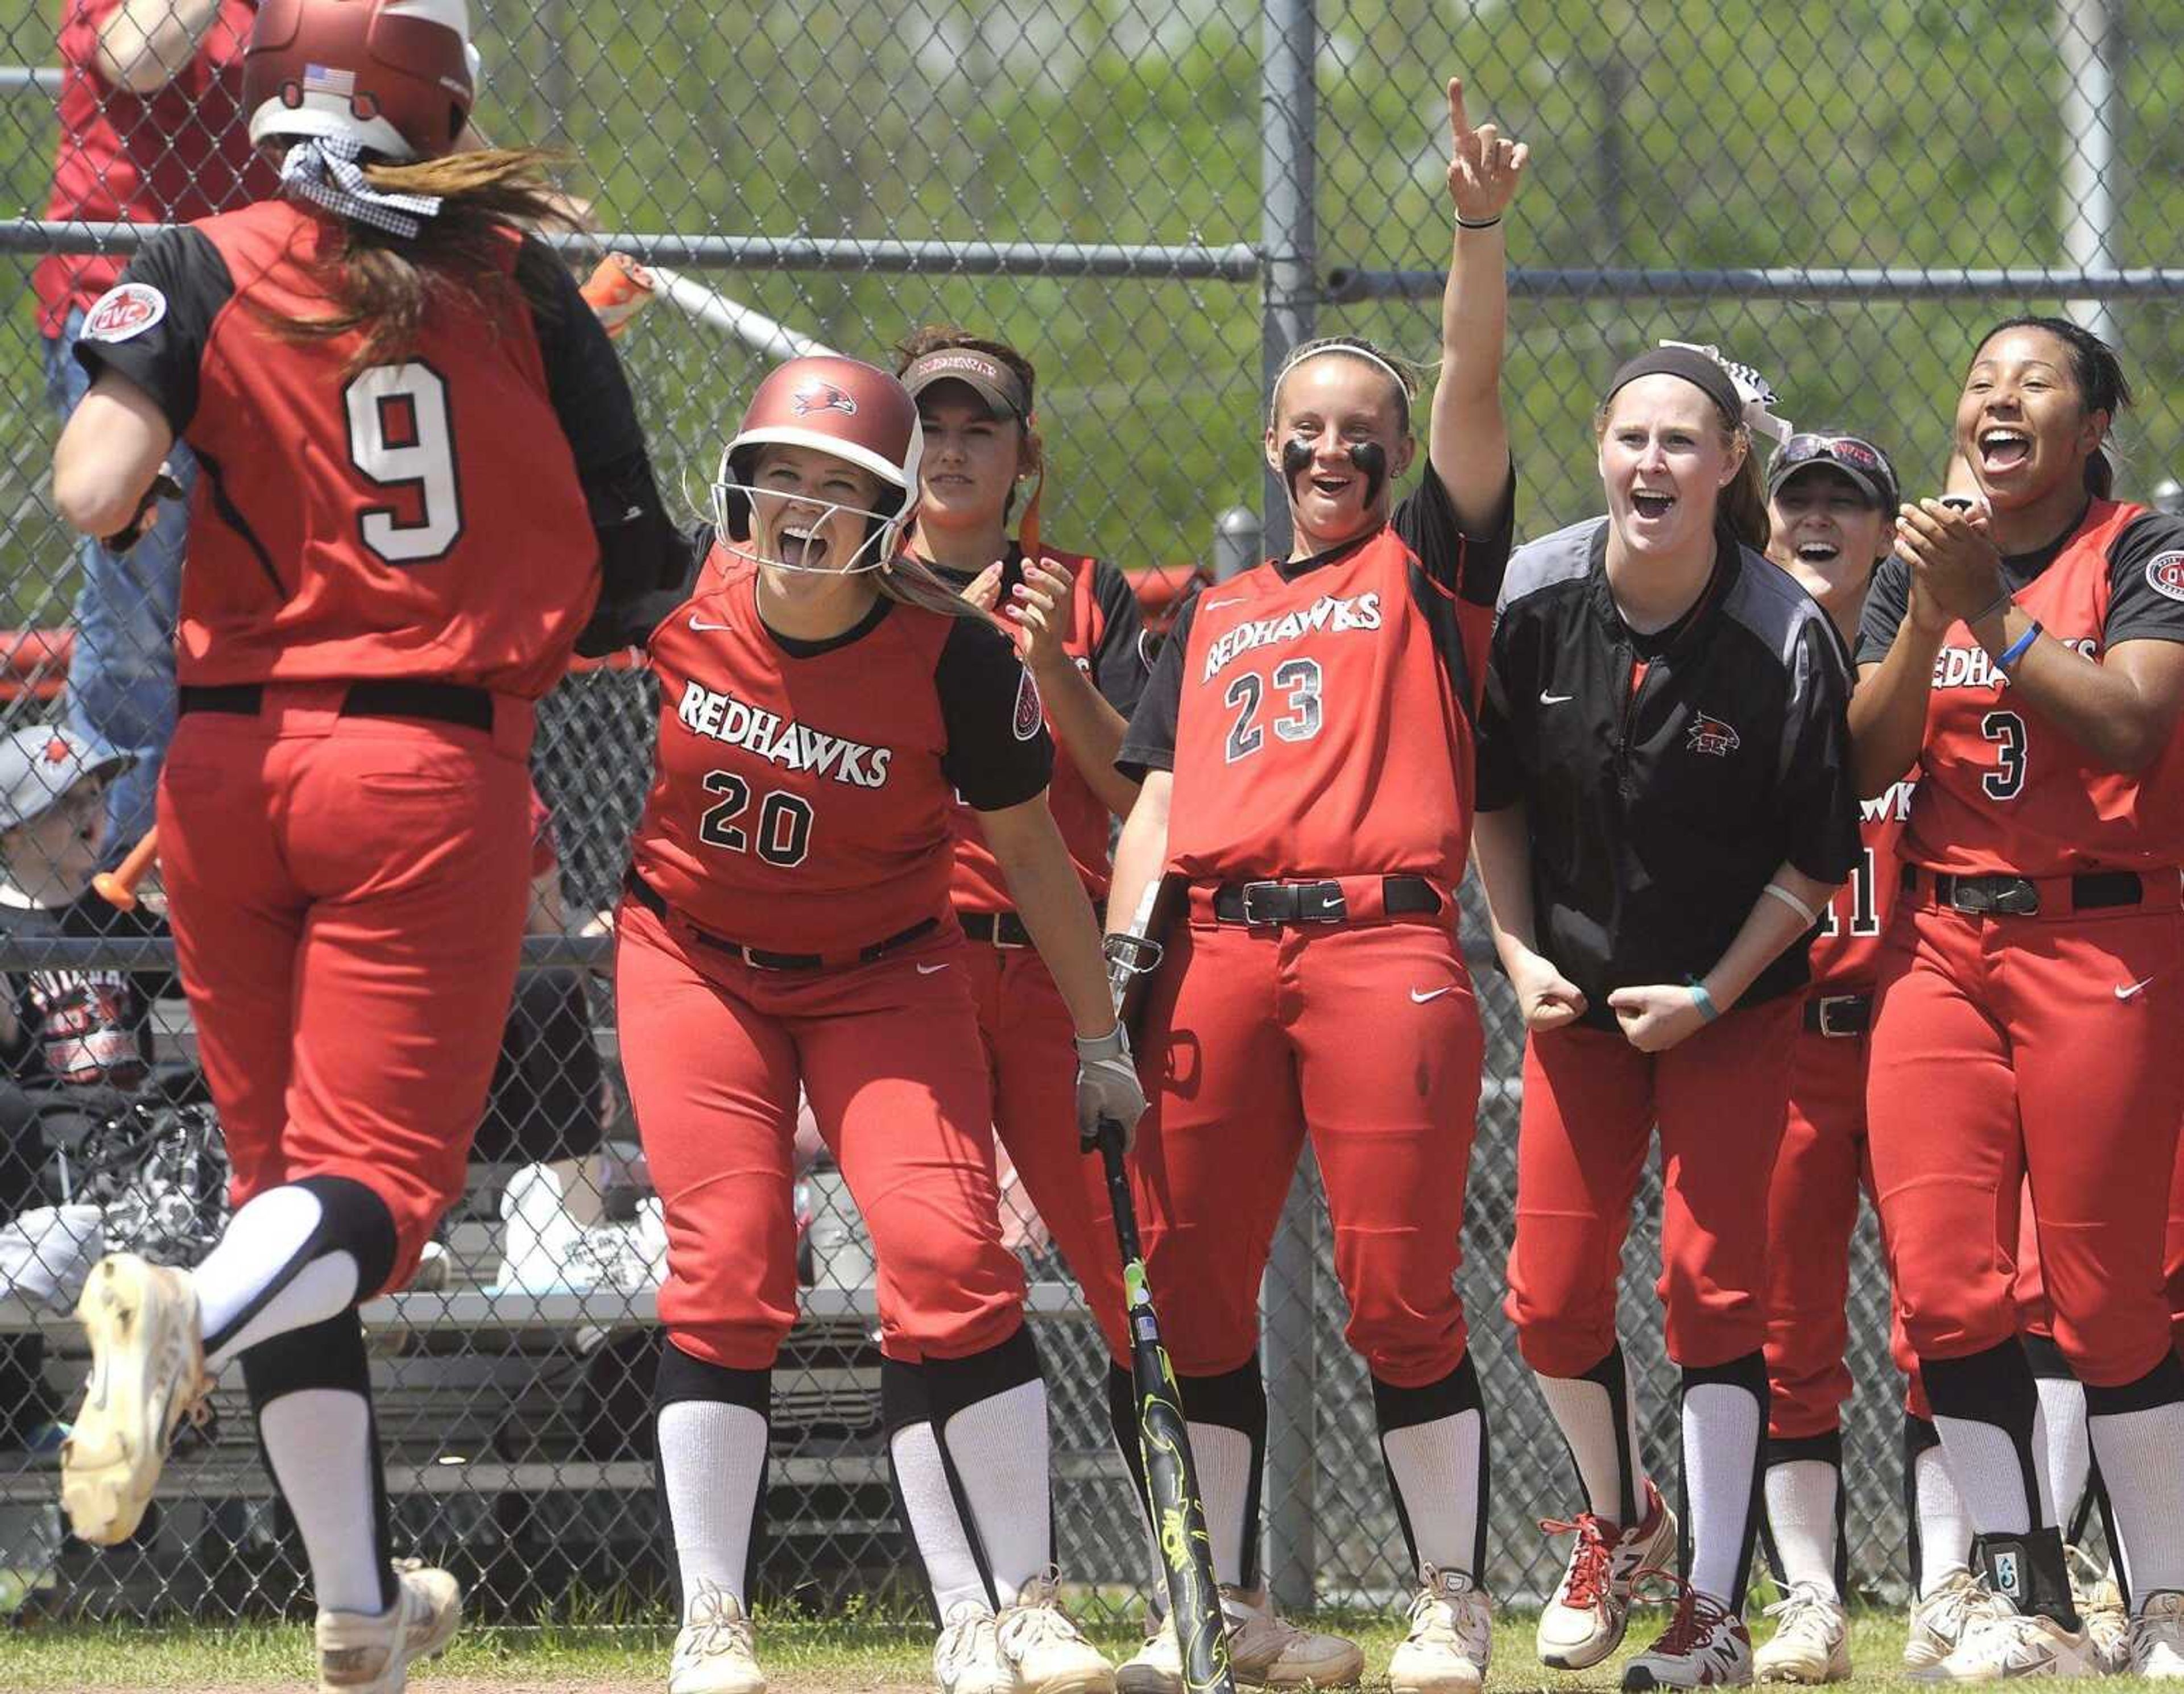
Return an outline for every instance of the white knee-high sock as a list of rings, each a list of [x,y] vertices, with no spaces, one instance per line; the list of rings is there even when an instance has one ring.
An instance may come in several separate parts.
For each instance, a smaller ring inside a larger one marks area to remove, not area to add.
[[[1685,1370],[1681,1420],[1685,1487],[1691,1510],[1691,1586],[1736,1613],[1741,1613],[1754,1534],[1760,1456],[1767,1422],[1764,1359],[1751,1355],[1757,1384],[1713,1376],[1694,1380],[1695,1372]]]
[[[1838,1507],[1841,1481],[1839,1466],[1820,1458],[1797,1458],[1769,1464],[1765,1471],[1764,1491],[1769,1526],[1786,1586],[1812,1585],[1840,1602],[1836,1588]]]
[[[274,1477],[290,1509],[304,1546],[317,1605],[321,1611],[381,1614],[384,1610],[382,1571],[376,1546],[370,1407],[363,1396],[337,1388],[311,1388],[283,1394],[259,1408],[259,1433]]]
[[[1245,1571],[1245,1550],[1252,1527],[1248,1521],[1251,1509],[1253,1445],[1248,1432],[1221,1424],[1190,1422],[1187,1426],[1193,1462],[1203,1499],[1217,1582],[1224,1586],[1248,1585]]]
[[[1381,1437],[1384,1458],[1403,1507],[1420,1563],[1444,1573],[1458,1573],[1478,1579],[1474,1551],[1478,1537],[1485,1429],[1483,1412],[1470,1410],[1429,1423],[1385,1432]]]
[[[1919,1569],[1914,1574],[1921,1598],[1933,1594],[1952,1576],[1968,1569],[1975,1528],[1955,1482],[1945,1450],[1937,1445],[1918,1453],[1914,1460],[1913,1484],[1918,1525]]]
[[[1005,1607],[1046,1570],[1051,1558],[1052,1534],[1046,1397],[1043,1381],[1034,1379],[966,1406],[946,1418],[939,1431],[972,1512],[999,1602]]]
[[[718,1586],[747,1611],[747,1563],[766,1459],[767,1421],[748,1406],[710,1400],[681,1400],[661,1407],[657,1420],[658,1452],[663,1493],[667,1502],[686,1620],[694,1597],[704,1583]]]
[[[1590,1371],[1577,1378],[1535,1377],[1539,1388],[1570,1452],[1591,1513],[1610,1523],[1628,1527],[1644,1517],[1646,1496],[1646,1477],[1638,1443],[1636,1401],[1618,1346]]]
[[[2127,1411],[2096,1410],[2088,1422],[2122,1546],[2120,1563],[2127,1574],[2134,1611],[2152,1594],[2184,1590],[2184,1401],[2170,1400]],[[2130,1404],[2132,1390],[2088,1390],[2088,1409],[2099,1407],[2104,1399]]]
[[[214,1371],[265,1340],[337,1317],[359,1299],[363,1253],[390,1257],[394,1249],[392,1224],[381,1202],[354,1182],[313,1180],[276,1187],[257,1196],[235,1213],[212,1252],[189,1273],[197,1298],[209,1368]]]
[[[2092,1456],[2087,1429],[2086,1389],[2073,1378],[2042,1375],[2036,1378],[2045,1442],[2045,1461],[2058,1524],[2067,1531],[2087,1485]]]
[[[930,1423],[918,1423],[894,1429],[890,1435],[890,1452],[903,1504],[939,1615],[945,1620],[957,1606],[969,1602],[990,1611],[993,1602],[950,1483],[939,1445]]]

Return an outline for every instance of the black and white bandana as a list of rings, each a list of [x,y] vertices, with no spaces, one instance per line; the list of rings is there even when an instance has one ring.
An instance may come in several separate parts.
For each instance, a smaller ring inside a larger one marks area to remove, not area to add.
[[[384,192],[371,186],[358,164],[365,150],[355,142],[344,137],[320,137],[298,141],[285,154],[280,172],[284,192],[310,201],[344,218],[409,240],[421,235],[425,222],[437,215],[443,203],[440,197]]]

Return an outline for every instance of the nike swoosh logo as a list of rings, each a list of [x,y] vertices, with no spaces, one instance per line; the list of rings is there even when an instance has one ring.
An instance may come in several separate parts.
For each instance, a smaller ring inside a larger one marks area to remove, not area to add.
[[[1203,610],[1217,610],[1244,604],[1240,598],[1231,598],[1219,600],[1207,600],[1203,603]]]
[[[1568,703],[1574,699],[1574,696],[1565,694],[1554,694],[1543,690],[1539,697],[1540,704],[1550,705]]]
[[[2153,980],[2152,976],[2127,985],[2118,985],[2114,991],[2115,998],[2119,1000],[2127,1000],[2136,996]]]
[[[702,621],[694,614],[688,618],[688,626],[691,630],[697,632],[728,632],[733,627],[725,623],[711,623]]]
[[[1424,1005],[1453,992],[1453,987],[1445,986],[1428,991],[1421,991],[1416,989],[1410,990],[1411,1000],[1415,1004]]]
[[[919,975],[928,976],[945,970],[950,967],[947,961],[936,964],[918,963],[915,967]]]

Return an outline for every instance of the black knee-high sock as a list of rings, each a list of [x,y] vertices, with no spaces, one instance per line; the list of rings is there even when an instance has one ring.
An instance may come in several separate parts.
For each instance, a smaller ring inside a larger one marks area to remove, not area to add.
[[[1485,1407],[1475,1366],[1468,1351],[1453,1370],[1435,1382],[1415,1388],[1400,1387],[1373,1377],[1373,1402],[1384,1463],[1413,1569],[1432,1568],[1444,1574],[1461,1574],[1475,1583],[1483,1579],[1490,1482],[1489,1446]]]
[[[1683,1562],[1693,1585],[1725,1602],[1735,1613],[1742,1609],[1763,1496],[1762,1462],[1770,1394],[1763,1354],[1757,1351],[1718,1365],[1685,1368],[1681,1373],[1683,1489],[1691,1507],[1680,1529],[1685,1548]]]
[[[320,1603],[334,1609],[366,1609],[337,1603],[376,1580],[379,1612],[393,1604],[397,1597],[386,1486],[372,1403],[368,1358],[359,1322],[352,1310],[309,1327],[280,1334],[253,1346],[240,1357],[246,1387],[259,1428],[261,1455],[304,1541]],[[315,1395],[295,1419],[281,1402],[302,1394]]]
[[[1962,1359],[1921,1359],[1922,1375],[1956,1483],[1977,1530],[1976,1556],[1992,1586],[2023,1612],[2048,1616],[2074,1630],[2079,1622],[2070,1596],[2060,1532],[2053,1520],[2044,1478],[2045,1460],[2037,1446],[2038,1397],[2033,1374],[2021,1347],[2014,1338]]]
[[[1262,1377],[1256,1358],[1236,1370],[1214,1376],[1178,1376],[1178,1384],[1204,1502],[1219,1582],[1251,1591],[1260,1586],[1260,1494],[1267,1443],[1268,1407]]]

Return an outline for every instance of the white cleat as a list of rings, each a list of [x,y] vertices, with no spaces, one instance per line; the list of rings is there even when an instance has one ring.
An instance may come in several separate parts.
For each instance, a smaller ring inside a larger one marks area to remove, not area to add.
[[[2129,1669],[2134,1631],[2118,1583],[2088,1554],[2076,1546],[2066,1545],[2064,1551],[2072,1599],[2103,1674],[2120,1674]]]
[[[763,1694],[766,1685],[755,1658],[753,1626],[737,1598],[713,1581],[700,1580],[695,1585],[673,1648],[669,1669],[668,1694]]]
[[[1754,1663],[1748,1633],[1743,1621],[1713,1597],[1681,1585],[1679,1600],[1667,1627],[1652,1646],[1631,1659],[1624,1668],[1621,1686],[1625,1691],[1744,1686],[1753,1681]]]
[[[1914,1673],[1938,1665],[1955,1650],[1972,1625],[1981,1620],[2012,1614],[2014,1608],[1991,1591],[1983,1580],[1966,1569],[1952,1572],[1932,1591],[1916,1601],[1911,1608],[1903,1660],[1905,1670]]]
[[[315,1638],[320,1694],[403,1694],[410,1663],[441,1653],[452,1641],[461,1620],[460,1590],[454,1576],[413,1559],[397,1562],[398,1597],[387,1612],[378,1615],[321,1611],[316,1619]]]
[[[86,1541],[108,1546],[125,1540],[138,1528],[152,1498],[175,1431],[185,1417],[202,1422],[210,1382],[205,1374],[197,1299],[188,1276],[128,1253],[103,1257],[93,1269],[75,1307],[92,1352],[86,1397],[62,1450],[62,1498],[75,1533]]]
[[[1674,1569],[1677,1553],[1677,1523],[1651,1482],[1646,1487],[1646,1513],[1637,1526],[1621,1530],[1589,1513],[1572,1522],[1543,1521],[1541,1527],[1551,1534],[1574,1533],[1576,1540],[1562,1581],[1540,1616],[1536,1635],[1536,1656],[1550,1668],[1570,1670],[1587,1669],[1611,1655],[1620,1643],[1627,1627],[1632,1584],[1641,1572]]]
[[[1429,1565],[1421,1569],[1421,1587],[1410,1608],[1408,1635],[1395,1649],[1388,1669],[1391,1694],[1479,1694],[1492,1652],[1492,1609],[1490,1598],[1461,1572],[1442,1572]]]
[[[2155,1680],[2184,1680],[2184,1594],[2175,1591],[2159,1591],[2148,1596],[2139,1615],[2130,1622],[2127,1669],[2129,1674]]]
[[[965,1601],[950,1608],[934,1648],[933,1674],[942,1694],[1017,1694],[1017,1677],[1000,1652],[995,1614],[975,1601]]]
[[[2102,1674],[2094,1648],[2083,1630],[2074,1633],[2046,1616],[2010,1611],[1980,1618],[1970,1624],[1957,1647],[1937,1663],[1911,1673],[1909,1680],[1925,1683],[1982,1682],[2028,1676],[2091,1676]]]
[[[1016,1602],[1003,1608],[994,1624],[1000,1658],[1012,1673],[1018,1694],[1116,1694],[1116,1672],[1061,1606],[1056,1580],[1051,1572],[1020,1589]]]
[[[1365,1655],[1356,1643],[1340,1636],[1314,1631],[1279,1619],[1256,1597],[1226,1586],[1221,1591],[1232,1674],[1237,1683],[1280,1689],[1312,1686],[1322,1687],[1357,1682],[1363,1674]],[[1116,1669],[1118,1694],[1184,1694],[1180,1651],[1172,1621],[1164,1619],[1135,1655]]]
[[[1794,1585],[1785,1597],[1766,1608],[1766,1614],[1780,1619],[1774,1634],[1754,1655],[1754,1672],[1758,1682],[1816,1685],[1847,1680],[1852,1673],[1846,1608],[1831,1591],[1808,1582]]]

